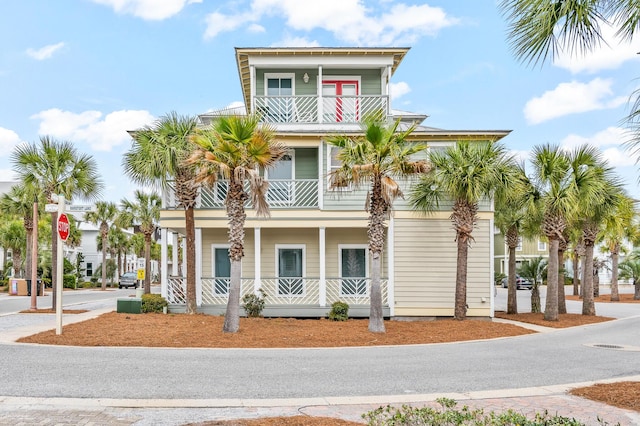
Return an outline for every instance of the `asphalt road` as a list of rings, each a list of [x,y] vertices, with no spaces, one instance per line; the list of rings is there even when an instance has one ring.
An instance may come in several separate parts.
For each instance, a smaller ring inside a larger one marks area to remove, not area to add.
[[[627,317],[615,321],[571,329],[489,341],[396,347],[317,349],[167,349],[102,347],[93,348],[0,344],[3,361],[0,366],[0,395],[17,396],[97,398],[162,398],[199,399],[250,398],[292,398],[340,396],[403,395],[533,387],[640,375],[640,303],[621,315]],[[594,344],[619,346],[623,349],[594,348]],[[579,310],[579,303],[571,302],[571,310]]]

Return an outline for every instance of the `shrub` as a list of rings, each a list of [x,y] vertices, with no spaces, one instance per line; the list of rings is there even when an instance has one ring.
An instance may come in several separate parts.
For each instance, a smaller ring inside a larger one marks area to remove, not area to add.
[[[390,406],[382,407],[364,414],[362,416],[370,426],[397,426],[430,425],[459,425],[482,426],[486,425],[501,426],[521,425],[532,426],[548,426],[552,425],[563,426],[586,426],[574,418],[556,416],[550,416],[548,412],[538,413],[531,419],[511,409],[500,413],[492,412],[486,413],[481,409],[472,409],[464,405],[460,410],[456,408],[456,401],[445,398],[440,398],[436,401],[442,406],[438,409],[428,407],[418,408],[404,405],[400,408]]]
[[[348,318],[349,305],[346,303],[337,301],[332,304],[332,306],[328,316],[329,319],[335,321],[346,321]]]
[[[76,287],[76,276],[73,274],[65,274],[63,277],[63,288],[68,288],[75,289]]]
[[[162,313],[164,308],[168,306],[168,302],[165,298],[158,294],[143,294],[141,298],[142,302],[141,309],[143,313]]]
[[[89,281],[86,281],[82,283],[82,288],[94,288],[95,286],[95,284]]]
[[[262,312],[265,306],[265,302],[266,296],[265,292],[261,288],[257,290],[259,294],[252,294],[254,293],[246,294],[242,299],[242,305],[248,317],[258,317],[262,316]]]

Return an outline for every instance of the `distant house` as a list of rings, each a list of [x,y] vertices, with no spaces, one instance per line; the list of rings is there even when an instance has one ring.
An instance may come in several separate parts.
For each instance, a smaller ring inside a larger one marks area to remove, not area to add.
[[[369,311],[369,263],[367,229],[367,214],[364,210],[367,188],[339,192],[329,188],[327,174],[340,165],[335,150],[324,141],[328,135],[343,134],[356,136],[362,133],[361,120],[368,111],[383,110],[390,120],[400,119],[402,129],[415,122],[420,124],[412,136],[413,141],[429,144],[430,149],[441,149],[460,140],[480,141],[499,140],[510,132],[503,130],[445,130],[421,125],[428,116],[392,109],[390,93],[390,80],[410,49],[404,48],[236,48],[235,52],[245,108],[240,110],[260,114],[263,121],[275,127],[277,138],[290,148],[274,169],[264,173],[270,183],[267,196],[272,212],[271,219],[256,218],[252,210],[247,210],[245,250],[242,266],[242,294],[262,289],[267,294],[265,316],[321,317],[326,315],[332,303],[339,300],[350,304],[350,316],[367,316]],[[450,218],[450,205],[428,216],[413,212],[405,200],[398,200],[393,215],[389,218],[382,272],[385,316],[396,318],[453,316],[456,267],[456,241]],[[201,189],[195,214],[197,303],[200,312],[222,314],[228,298],[229,266],[225,204],[226,182],[220,181],[212,188]],[[493,213],[490,202],[481,203],[468,261],[468,316],[489,317],[493,315],[492,292]],[[177,244],[170,254],[166,245],[184,232],[184,211],[178,208],[170,189],[164,196],[161,225],[163,248],[162,294],[169,300],[171,311],[184,311],[186,278],[178,271]],[[202,114],[199,118],[203,127],[218,116],[233,113],[227,110]],[[167,266],[169,258],[174,259],[171,271]],[[404,189],[408,189],[411,182],[402,182]]]
[[[516,248],[516,269],[520,268],[523,262],[529,260],[540,257],[548,260],[548,244],[543,237],[531,239],[523,238],[522,235],[519,239],[519,244]],[[508,248],[504,236],[498,229],[494,229],[494,269],[496,273],[508,274]]]

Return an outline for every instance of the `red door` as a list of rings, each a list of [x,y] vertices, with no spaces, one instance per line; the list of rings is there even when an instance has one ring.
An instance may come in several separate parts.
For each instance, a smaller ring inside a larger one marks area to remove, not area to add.
[[[323,121],[328,122],[356,122],[359,118],[358,106],[359,82],[356,80],[327,80],[323,80],[322,93],[324,101],[323,104]]]

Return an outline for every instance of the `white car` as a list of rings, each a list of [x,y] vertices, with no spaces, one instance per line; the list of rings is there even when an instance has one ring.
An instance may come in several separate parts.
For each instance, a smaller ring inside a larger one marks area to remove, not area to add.
[[[137,288],[138,286],[137,273],[135,272],[127,272],[120,276],[119,281],[119,288],[122,289],[123,287],[127,288],[132,287]]]

